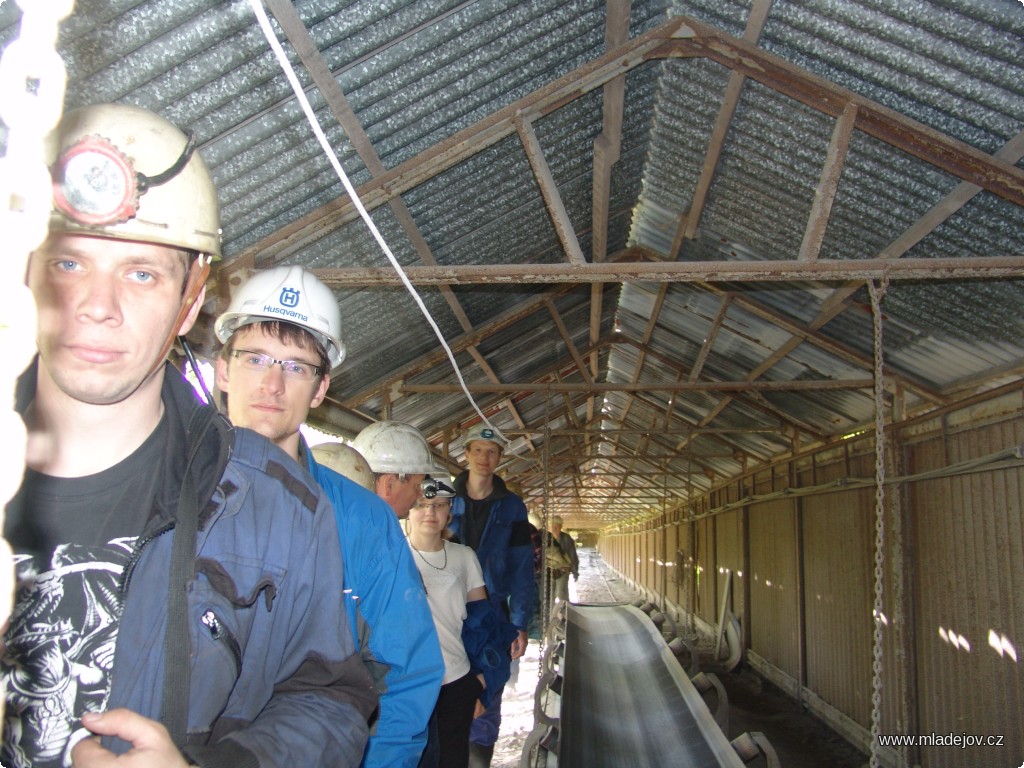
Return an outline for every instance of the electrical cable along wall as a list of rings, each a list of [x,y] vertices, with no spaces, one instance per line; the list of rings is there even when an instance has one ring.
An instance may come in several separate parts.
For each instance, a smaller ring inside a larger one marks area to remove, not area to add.
[[[877,748],[879,764],[948,768],[1012,763],[1024,754],[1024,538],[1024,460],[1019,458],[1024,426],[1018,387],[1009,387],[937,415],[888,426],[886,433],[890,462],[882,553],[884,561],[882,611],[873,622],[874,555],[876,546],[875,500],[868,480],[874,470],[874,440],[866,434],[728,481],[694,503],[691,518],[680,508],[649,522],[602,532],[598,547],[608,564],[670,614],[679,627],[693,626],[706,635],[717,633],[725,578],[732,578],[729,608],[740,621],[746,659],[757,671],[797,698],[865,753],[870,752],[873,633],[878,625],[883,639],[879,735],[992,736],[993,745],[956,748],[942,743]],[[651,556],[666,544],[676,557],[660,565]],[[678,571],[664,581],[662,569]]]

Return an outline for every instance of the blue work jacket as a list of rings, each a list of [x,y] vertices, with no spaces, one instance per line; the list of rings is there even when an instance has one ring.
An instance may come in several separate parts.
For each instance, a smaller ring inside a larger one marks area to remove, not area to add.
[[[507,609],[510,621],[518,630],[527,631],[533,610],[536,585],[533,573],[533,550],[530,540],[526,507],[519,496],[507,490],[503,480],[495,475],[493,479],[494,488],[488,499],[490,503],[487,521],[475,551],[480,562],[489,596],[494,603]],[[448,527],[461,539],[463,518],[466,510],[466,495],[465,486],[469,471],[464,471],[455,480],[457,495],[452,502],[452,520]]]
[[[126,707],[152,719],[161,719],[168,620],[168,578],[174,516],[187,450],[197,456],[193,463],[200,514],[198,532],[191,560],[187,626],[171,626],[171,639],[191,646],[185,753],[198,765],[313,766],[328,768],[358,765],[378,697],[347,633],[341,601],[331,598],[343,571],[337,549],[324,545],[338,535],[328,502],[305,471],[277,447],[253,431],[233,428],[219,415],[207,420],[212,426],[193,439],[192,426],[200,406],[192,389],[169,364],[162,389],[170,427],[165,465],[154,469],[160,473],[159,510],[137,545],[137,553],[124,578],[124,603],[117,636],[108,708]],[[104,745],[120,753],[130,745],[105,736]]]

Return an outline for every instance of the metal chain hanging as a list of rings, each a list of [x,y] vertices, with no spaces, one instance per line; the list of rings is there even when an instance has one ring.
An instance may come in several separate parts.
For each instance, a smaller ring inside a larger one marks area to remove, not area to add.
[[[907,670],[906,650],[903,638],[906,624],[903,610],[905,605],[904,584],[904,572],[901,498],[903,493],[903,483],[894,486],[889,496],[890,523],[888,536],[891,540],[890,576],[892,581],[892,624],[896,640],[895,653],[895,669]],[[894,482],[904,475],[900,454],[895,449],[895,444],[888,462],[889,468],[893,470],[890,482]],[[899,731],[906,732],[908,728],[907,698],[901,686],[898,715]],[[907,750],[906,746],[896,747],[904,756],[904,763]],[[890,428],[890,433],[895,434],[895,430]]]
[[[885,436],[884,421],[883,336],[881,303],[888,286],[888,276],[884,275],[879,285],[870,280],[867,285],[871,301],[873,322],[874,364],[875,450],[876,500],[874,579],[872,694],[870,768],[878,768],[880,747],[878,738],[880,726],[881,708],[882,673],[884,605],[885,528],[886,524],[885,503]]]
[[[544,484],[543,507],[541,518],[541,530],[539,535],[541,548],[540,577],[540,610],[541,654],[546,650],[543,646],[546,641],[550,616],[550,607],[549,602],[551,598],[547,574],[547,548],[545,544],[548,526],[549,488],[550,481],[549,470],[549,451],[551,435],[550,424],[550,396],[545,393],[545,434],[543,452],[544,474]],[[542,674],[539,666],[537,674]]]

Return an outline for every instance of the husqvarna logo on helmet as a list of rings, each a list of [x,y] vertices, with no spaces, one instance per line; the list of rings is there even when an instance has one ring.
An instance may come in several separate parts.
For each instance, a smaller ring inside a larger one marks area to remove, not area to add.
[[[279,301],[282,306],[289,307],[294,307],[298,305],[300,296],[300,291],[296,289],[288,287],[284,287],[281,292]]]

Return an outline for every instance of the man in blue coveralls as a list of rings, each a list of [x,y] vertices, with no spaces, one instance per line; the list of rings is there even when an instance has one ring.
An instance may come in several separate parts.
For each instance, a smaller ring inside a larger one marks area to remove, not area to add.
[[[452,505],[452,520],[449,527],[462,543],[474,549],[481,564],[489,597],[519,633],[509,649],[513,660],[523,656],[527,647],[527,630],[534,607],[535,584],[533,566],[533,549],[526,507],[520,497],[508,490],[503,480],[495,474],[505,446],[504,440],[488,425],[481,423],[470,429],[465,439],[467,468],[455,480],[456,497]],[[500,695],[486,711],[474,720],[470,737],[470,767],[489,766],[500,727],[501,715],[501,699]]]

